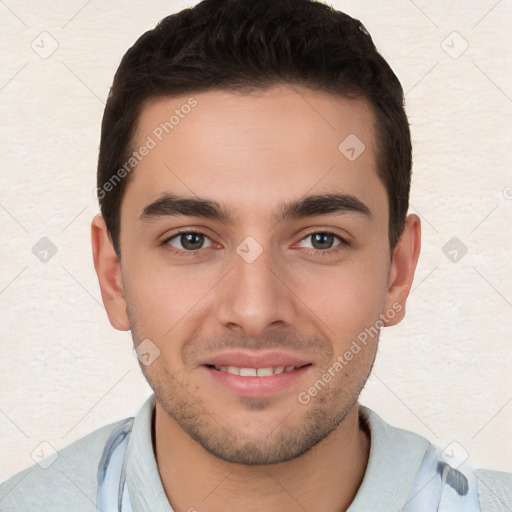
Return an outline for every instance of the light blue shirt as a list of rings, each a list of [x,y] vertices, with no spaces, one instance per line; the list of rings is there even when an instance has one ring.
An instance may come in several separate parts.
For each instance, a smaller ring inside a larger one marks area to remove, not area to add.
[[[36,510],[61,512],[97,512],[96,504],[101,502],[101,512],[115,512],[122,501],[122,511],[145,512],[173,512],[165,493],[153,450],[151,431],[155,397],[151,394],[136,416],[104,427],[75,442],[60,451],[56,460],[46,470],[42,462],[15,475],[0,485],[0,512],[7,512]],[[453,469],[440,459],[440,451],[426,439],[414,433],[393,427],[385,422],[374,411],[359,405],[360,413],[370,429],[371,442],[368,464],[362,483],[348,512],[406,512],[455,511],[512,512],[512,474],[487,470],[473,470],[466,464]]]

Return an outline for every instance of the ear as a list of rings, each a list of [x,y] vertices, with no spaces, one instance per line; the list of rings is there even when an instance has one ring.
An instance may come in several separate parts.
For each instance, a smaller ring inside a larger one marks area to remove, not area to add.
[[[386,297],[386,311],[394,310],[397,314],[391,319],[384,319],[384,326],[390,326],[398,324],[405,317],[405,306],[413,281],[416,267],[420,252],[421,244],[421,229],[420,220],[417,215],[411,214],[407,216],[404,230],[394,249],[388,283],[388,289]]]
[[[109,320],[113,327],[119,330],[125,331],[131,329],[126,311],[126,302],[119,259],[113,247],[105,221],[102,216],[97,215],[92,219],[91,232],[94,266],[98,277],[102,298]]]

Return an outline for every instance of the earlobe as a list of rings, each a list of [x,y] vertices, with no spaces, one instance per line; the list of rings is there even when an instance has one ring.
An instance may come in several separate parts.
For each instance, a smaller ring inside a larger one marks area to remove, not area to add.
[[[392,309],[396,312],[391,319],[384,320],[386,326],[397,325],[405,315],[405,306],[414,278],[415,271],[419,256],[421,247],[421,225],[419,217],[413,214],[407,216],[404,230],[394,250],[391,265],[388,283],[388,289],[386,299],[386,311]]]
[[[105,221],[102,216],[97,215],[92,219],[91,230],[91,236],[94,264],[98,279],[101,291],[102,299],[110,322],[114,328],[125,331],[130,329],[129,322],[126,311],[126,300],[123,285],[120,263],[111,241]]]

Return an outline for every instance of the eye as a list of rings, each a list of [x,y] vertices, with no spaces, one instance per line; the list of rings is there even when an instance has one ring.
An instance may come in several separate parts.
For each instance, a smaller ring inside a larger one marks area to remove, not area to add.
[[[313,250],[317,252],[325,252],[341,245],[349,245],[346,241],[338,235],[334,233],[322,231],[320,232],[315,232],[309,234],[300,241],[305,242],[306,240],[311,239],[310,245],[305,247]],[[337,239],[338,243],[335,243]]]
[[[165,240],[163,243],[177,249],[187,252],[193,251],[212,246],[211,242],[207,236],[201,233],[192,231],[190,232],[180,232],[175,234],[171,237]],[[205,241],[210,245],[204,246]]]

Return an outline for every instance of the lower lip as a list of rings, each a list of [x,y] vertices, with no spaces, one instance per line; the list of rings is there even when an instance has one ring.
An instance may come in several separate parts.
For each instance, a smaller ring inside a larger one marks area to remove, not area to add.
[[[291,371],[264,377],[244,377],[217,370],[207,366],[202,366],[214,382],[224,387],[230,391],[240,396],[248,396],[255,397],[268,396],[279,392],[295,384],[313,367],[309,365]]]

